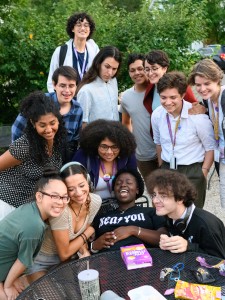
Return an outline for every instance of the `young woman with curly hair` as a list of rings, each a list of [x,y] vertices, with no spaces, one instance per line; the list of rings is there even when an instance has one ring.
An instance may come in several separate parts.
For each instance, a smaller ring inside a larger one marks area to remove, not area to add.
[[[83,76],[92,64],[94,58],[99,51],[99,47],[91,37],[95,29],[95,24],[90,15],[84,12],[78,12],[70,16],[67,22],[66,31],[70,38],[70,40],[66,42],[66,53],[63,65],[73,67],[77,71],[79,75],[78,82],[82,79]],[[54,92],[54,88],[52,82],[52,76],[54,72],[60,65],[60,52],[61,48],[59,45],[55,50],[52,56],[50,66],[49,74],[47,83],[48,91],[50,92]]]
[[[136,143],[133,134],[124,126],[119,122],[100,119],[92,122],[83,129],[80,140],[80,148],[73,157],[73,160],[82,163],[87,169],[90,175],[94,188],[94,193],[100,195],[103,201],[109,198],[114,198],[114,194],[112,190],[112,180],[117,172],[119,170],[123,168],[130,168],[137,169],[135,154]]]
[[[43,92],[38,91],[32,93],[24,99],[21,105],[21,112],[28,121],[25,133],[22,137],[12,143],[7,151],[0,156],[0,219],[1,219],[12,210],[17,207],[30,201],[36,181],[43,175],[43,170],[46,165],[50,165],[55,167],[59,170],[62,165],[61,150],[66,138],[66,133],[58,107],[54,103],[50,98],[46,96]]]
[[[97,195],[90,193],[90,178],[84,166],[77,162],[69,162],[61,168],[60,174],[66,185],[70,199],[69,203],[59,217],[50,219],[49,222],[50,225],[47,230],[45,236],[41,249],[38,255],[35,259],[33,266],[27,271],[29,282],[33,281],[39,278],[45,274],[49,268],[61,261],[64,261],[77,254],[80,258],[91,255],[90,254],[87,247],[87,241],[94,232],[94,229],[91,224],[101,205],[101,198]]]
[[[94,59],[91,67],[85,75],[80,83],[76,92],[77,94],[77,100],[80,104],[83,110],[83,127],[89,123],[98,119],[105,119],[117,121],[119,120],[118,105],[118,88],[117,81],[116,77],[121,64],[122,58],[120,51],[116,47],[112,46],[106,46],[100,50]]]

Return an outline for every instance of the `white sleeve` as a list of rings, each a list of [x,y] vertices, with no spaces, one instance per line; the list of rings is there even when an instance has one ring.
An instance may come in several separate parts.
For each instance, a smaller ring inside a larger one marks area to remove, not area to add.
[[[83,111],[83,122],[89,123],[89,117],[91,109],[92,97],[92,95],[90,91],[85,88],[85,86],[84,85],[78,93],[77,97],[77,101],[79,102],[81,107]]]
[[[60,46],[56,48],[53,54],[51,59],[49,73],[47,83],[47,88],[49,93],[54,92],[54,90],[52,82],[52,76],[54,72],[59,66],[59,60]]]
[[[212,124],[208,116],[203,114],[198,114],[200,115],[193,115],[191,116],[195,124],[197,133],[202,143],[205,150],[205,151],[214,150],[216,147],[216,142],[214,136],[214,132]]]
[[[152,113],[151,118],[151,122],[153,133],[153,139],[155,144],[157,145],[161,145],[160,138],[159,124],[159,120],[157,112],[157,109]]]

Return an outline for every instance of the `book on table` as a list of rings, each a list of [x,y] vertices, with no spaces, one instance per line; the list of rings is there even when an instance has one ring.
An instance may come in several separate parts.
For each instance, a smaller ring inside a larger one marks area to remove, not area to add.
[[[145,247],[144,244],[136,244],[138,245],[125,246],[120,248],[122,258],[128,270],[140,268],[148,267],[152,266],[152,258],[151,256]]]

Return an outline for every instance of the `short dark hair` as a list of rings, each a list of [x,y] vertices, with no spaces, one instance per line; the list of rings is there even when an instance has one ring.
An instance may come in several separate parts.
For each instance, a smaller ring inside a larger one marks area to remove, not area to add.
[[[78,79],[78,75],[76,70],[73,68],[69,66],[61,66],[55,70],[52,76],[52,81],[54,82],[55,86],[58,82],[59,75],[66,77],[69,80],[74,80],[77,84]]]
[[[149,64],[157,64],[163,67],[169,67],[170,64],[168,55],[163,51],[161,50],[152,50],[148,54],[147,53],[145,58]]]
[[[95,57],[90,68],[84,76],[77,89],[76,94],[77,94],[82,87],[83,86],[86,84],[93,82],[100,74],[100,68],[102,63],[106,58],[111,57],[115,59],[119,64],[117,71],[113,77],[116,77],[120,68],[120,67],[122,60],[122,55],[118,48],[117,48],[113,46],[106,46],[102,48]]]
[[[165,89],[169,89],[176,88],[178,91],[180,95],[186,94],[185,93],[187,89],[187,81],[185,76],[184,73],[176,71],[175,71],[164,74],[159,80],[159,81],[157,85],[157,89],[159,94],[163,92]]]
[[[122,174],[127,173],[132,175],[136,180],[137,186],[139,190],[139,192],[136,197],[136,199],[142,196],[144,192],[144,182],[141,175],[136,169],[132,169],[128,168],[127,169],[123,168],[125,169],[120,169],[116,174],[112,182],[112,190],[114,190],[114,188],[117,178]]]
[[[183,200],[183,204],[187,207],[188,207],[195,201],[197,194],[196,190],[193,184],[188,180],[187,176],[183,174],[176,171],[159,169],[154,171],[147,177],[146,183],[146,187],[150,195],[154,193],[154,188],[157,188],[160,192],[164,192],[167,194],[173,194],[175,201]]]
[[[107,138],[118,146],[120,149],[119,157],[125,157],[129,156],[134,153],[136,148],[136,144],[135,139],[132,133],[123,125],[120,122],[116,121],[107,120],[99,119],[88,124],[82,131],[80,137],[80,147],[89,155],[98,155],[98,148],[102,140]]]
[[[95,29],[95,24],[91,16],[84,12],[77,12],[70,16],[68,20],[67,21],[66,31],[70,38],[74,39],[74,32],[72,31],[76,23],[79,21],[83,22],[84,19],[86,19],[90,25],[90,33],[87,39],[90,39]]]
[[[35,193],[44,189],[47,184],[48,186],[49,181],[54,180],[58,180],[63,182],[63,179],[61,177],[58,169],[52,166],[46,166],[43,171],[43,174],[41,178],[37,181],[35,185],[34,192]]]
[[[136,60],[142,60],[144,66],[145,56],[143,54],[133,53],[131,54],[129,54],[127,61],[127,66],[129,69],[130,64],[134,63]]]

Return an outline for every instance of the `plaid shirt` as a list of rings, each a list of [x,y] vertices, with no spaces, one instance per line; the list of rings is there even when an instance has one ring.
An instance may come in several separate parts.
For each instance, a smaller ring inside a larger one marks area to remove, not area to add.
[[[72,99],[71,102],[71,107],[70,111],[66,114],[62,116],[63,118],[65,127],[67,131],[67,140],[68,142],[72,141],[79,140],[79,132],[81,128],[82,124],[83,114],[82,108],[81,108],[79,103],[76,100]],[[27,122],[26,118],[19,114],[16,119],[12,126],[11,130],[12,136],[12,142],[14,141],[23,135]],[[52,93],[46,93],[46,95],[51,97],[52,99],[58,106],[60,110],[60,106],[58,101],[56,93]]]

